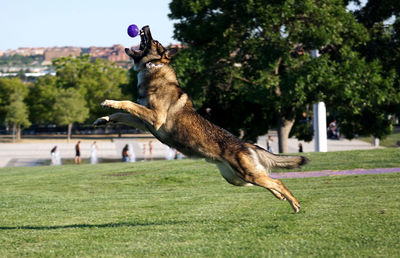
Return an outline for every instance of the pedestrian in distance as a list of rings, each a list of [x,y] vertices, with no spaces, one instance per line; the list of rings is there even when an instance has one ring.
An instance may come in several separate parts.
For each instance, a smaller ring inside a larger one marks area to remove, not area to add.
[[[80,164],[82,163],[81,154],[80,142],[79,140],[75,146],[75,158],[74,160],[75,164]]]
[[[129,162],[130,160],[130,158],[129,147],[127,143],[122,150],[122,161],[125,162]]]
[[[153,156],[152,151],[153,150],[152,141],[149,141],[148,146],[149,144],[149,156],[151,157],[149,157],[151,161],[153,160]]]
[[[273,140],[272,136],[269,135],[266,142],[267,146],[267,151],[272,153],[273,152],[272,145]]]
[[[91,153],[90,160],[91,164],[97,164],[98,162],[97,151],[98,147],[96,141],[94,141],[91,146]]]
[[[339,140],[339,130],[336,119],[335,119],[329,124],[327,133],[328,139],[335,139]]]
[[[56,165],[57,163],[57,159],[56,159],[57,157],[56,156],[57,146],[54,146],[51,150],[51,161],[50,165]]]

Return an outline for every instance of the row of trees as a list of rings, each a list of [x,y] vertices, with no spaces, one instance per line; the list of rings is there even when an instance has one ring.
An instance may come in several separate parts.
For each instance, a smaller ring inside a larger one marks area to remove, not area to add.
[[[39,78],[33,83],[23,83],[19,78],[0,78],[0,120],[3,124],[7,124],[12,126],[17,138],[20,138],[21,127],[28,127],[33,123],[39,125],[55,124],[60,125],[68,125],[68,138],[70,137],[72,126],[74,122],[83,123],[83,122],[92,123],[98,116],[103,116],[105,111],[101,109],[99,104],[106,98],[117,99],[126,98],[131,99],[129,87],[135,83],[129,81],[129,73],[124,69],[115,66],[108,61],[100,59],[92,61],[88,55],[76,58],[68,57],[61,58],[54,60],[53,64],[56,70],[56,76],[47,75]]]
[[[199,112],[217,124],[246,139],[252,141],[272,128],[279,128],[279,152],[287,152],[287,140],[290,135],[296,135],[299,139],[312,140],[312,130],[306,118],[312,116],[312,103],[325,100],[329,111],[339,120],[342,134],[348,138],[358,135],[370,135],[381,138],[391,132],[390,114],[400,115],[400,2],[396,0],[369,0],[365,6],[355,11],[348,11],[346,7],[350,1],[334,0],[275,1],[257,0],[173,0],[170,4],[170,18],[175,20],[175,38],[187,45],[173,61],[181,85],[191,96]],[[104,113],[98,104],[106,98],[127,99],[134,97],[136,80],[134,71],[128,72],[100,59],[91,62],[89,55],[77,58],[61,58],[54,61],[57,76],[43,76],[33,84],[25,84],[15,79],[0,79],[0,122],[12,124],[16,131],[22,126],[27,126],[31,123],[69,125],[69,131],[73,122],[92,122]],[[321,56],[315,58],[310,54],[317,49]]]
[[[187,90],[194,99],[201,113],[220,125],[238,135],[242,133],[245,139],[251,140],[273,128],[278,128],[280,152],[287,152],[287,140],[290,134],[309,140],[313,136],[309,124],[304,122],[304,116],[309,118],[312,104],[319,101],[325,101],[331,114],[335,114],[340,124],[342,134],[349,138],[359,135],[372,135],[380,138],[390,133],[391,125],[390,114],[399,113],[400,91],[399,83],[400,67],[400,35],[399,0],[369,0],[366,6],[354,12],[348,11],[346,7],[350,1],[332,0],[277,1],[273,0],[209,0],[205,1],[173,0],[170,4],[170,18],[175,20],[175,38],[189,46],[176,57],[174,64],[182,86]],[[312,58],[311,52],[316,49],[321,55],[317,58]],[[392,19],[390,24],[384,23],[388,18]]]

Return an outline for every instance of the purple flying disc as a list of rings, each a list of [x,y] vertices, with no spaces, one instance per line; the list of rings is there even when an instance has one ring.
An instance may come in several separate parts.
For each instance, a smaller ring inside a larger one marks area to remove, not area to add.
[[[139,34],[139,30],[137,26],[138,25],[133,24],[129,26],[127,30],[128,35],[133,38],[134,37],[135,37]]]

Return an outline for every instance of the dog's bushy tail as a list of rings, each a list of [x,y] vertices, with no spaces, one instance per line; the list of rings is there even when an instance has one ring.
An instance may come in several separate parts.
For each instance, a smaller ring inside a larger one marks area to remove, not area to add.
[[[255,150],[261,163],[269,170],[272,168],[285,168],[289,169],[293,168],[297,168],[302,165],[307,164],[309,160],[305,157],[301,156],[281,155],[277,155],[269,152],[262,148],[258,146],[255,146],[254,150]]]

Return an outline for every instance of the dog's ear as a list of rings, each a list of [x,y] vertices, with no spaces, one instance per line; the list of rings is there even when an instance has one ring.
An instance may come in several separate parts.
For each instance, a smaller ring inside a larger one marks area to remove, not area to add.
[[[173,48],[168,50],[167,50],[165,54],[168,59],[170,59],[175,56],[178,52],[179,51],[175,48]]]
[[[178,50],[174,48],[173,48],[171,49],[170,49],[164,52],[162,56],[161,61],[165,63],[169,63],[171,60],[171,58],[175,56],[178,52]]]

